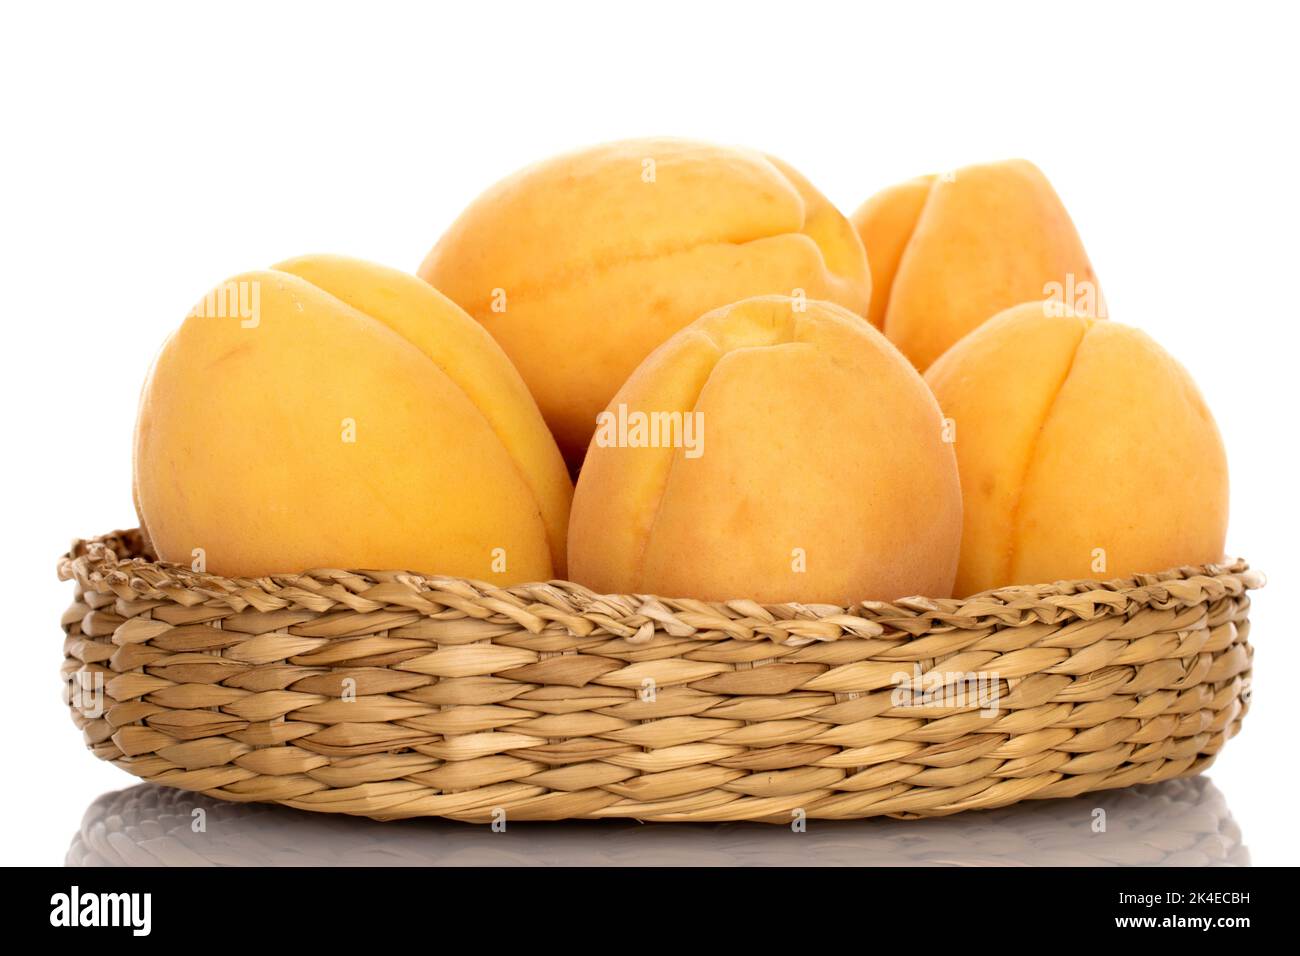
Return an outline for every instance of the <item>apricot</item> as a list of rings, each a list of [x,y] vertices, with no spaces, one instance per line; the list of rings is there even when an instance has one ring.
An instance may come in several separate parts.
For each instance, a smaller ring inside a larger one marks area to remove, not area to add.
[[[866,201],[852,216],[870,261],[873,284],[868,316],[922,371],[965,334],[1001,310],[1032,299],[1055,299],[1075,311],[1103,318],[1104,306],[1092,267],[1070,217],[1048,180],[1034,165],[1022,159],[965,167],[949,174],[921,177],[887,188]]]
[[[365,262],[333,256],[309,256],[233,278],[210,293],[171,336],[155,361],[142,394],[135,438],[135,489],[140,515],[161,558],[231,576],[255,576],[320,567],[398,569],[463,576],[498,583],[548,579],[565,573],[565,537],[571,486],[562,458],[521,378],[494,340],[455,304],[418,278]]]
[[[1067,314],[1052,316],[1040,301],[1009,308],[961,340],[930,367],[925,377],[953,426],[964,501],[964,529],[955,592],[960,597],[998,586],[1093,578],[1104,579],[1222,560],[1228,515],[1227,461],[1215,421],[1187,371],[1146,334],[1125,325]]]
[[[841,605],[917,594],[948,596],[955,574],[961,524],[960,491],[953,448],[944,441],[939,407],[921,378],[897,350],[862,318],[833,303],[764,295],[713,310],[669,339],[643,362],[614,397],[595,434],[575,491],[569,537],[571,576],[598,591],[723,600],[746,597],[768,602],[827,602]]]
[[[799,174],[780,161],[755,152],[675,139],[641,139],[602,145],[557,157],[524,169],[489,189],[466,209],[429,252],[418,273],[481,321],[507,352],[527,382],[567,458],[579,461],[593,433],[595,418],[634,369],[660,343],[710,309],[756,294],[779,293],[831,300],[863,314],[870,298],[870,277],[861,243],[849,222]]]

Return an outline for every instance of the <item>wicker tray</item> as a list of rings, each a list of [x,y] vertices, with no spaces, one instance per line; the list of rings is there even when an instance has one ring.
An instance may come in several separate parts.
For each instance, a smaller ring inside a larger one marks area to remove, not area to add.
[[[1204,775],[1066,799],[1036,801],[923,822],[879,818],[869,821],[824,821],[797,835],[784,828],[744,822],[705,827],[686,823],[645,826],[627,820],[580,821],[510,825],[506,839],[484,827],[426,818],[382,823],[340,814],[308,814],[269,804],[236,804],[162,786],[140,785],[103,795],[88,807],[64,859],[68,866],[589,866],[612,867],[685,866],[1088,866],[1249,867],[1251,854],[1223,796]]]
[[[470,821],[621,817],[682,822],[939,815],[1199,774],[1238,729],[1250,696],[1249,591],[1263,582],[1244,562],[1177,569],[1104,583],[1083,581],[1001,589],[962,600],[912,599],[852,606],[727,604],[596,593],[566,581],[501,588],[466,580],[389,572],[324,570],[260,579],[228,579],[156,562],[135,530],[76,544],[58,565],[61,578],[76,580],[76,599],[63,620],[71,713],[93,753],[144,779],[220,798],[377,817],[441,816]]]

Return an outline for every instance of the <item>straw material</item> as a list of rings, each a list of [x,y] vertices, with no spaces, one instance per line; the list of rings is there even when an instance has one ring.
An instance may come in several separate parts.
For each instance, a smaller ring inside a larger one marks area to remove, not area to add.
[[[221,798],[375,817],[441,816],[470,821],[626,817],[677,822],[941,815],[1198,774],[1238,730],[1250,697],[1249,591],[1263,582],[1245,563],[1182,568],[1110,582],[1082,581],[1001,589],[961,600],[917,598],[852,606],[727,604],[633,595],[598,595],[567,581],[502,588],[462,579],[389,572],[326,570],[256,579],[229,579],[156,562],[135,530],[76,544],[59,564],[60,577],[77,581],[75,602],[63,618],[70,710],[93,753],[144,779]]]
[[[307,814],[268,804],[235,804],[165,787],[141,785],[103,795],[89,806],[65,856],[68,866],[774,866],[1249,866],[1249,851],[1223,797],[1206,775],[1061,800],[1035,801],[919,823],[910,820],[822,821],[795,835],[785,828],[743,822],[702,828],[688,823],[650,826],[615,820],[508,825],[506,838],[488,828],[440,820],[414,820],[384,823],[336,814]]]

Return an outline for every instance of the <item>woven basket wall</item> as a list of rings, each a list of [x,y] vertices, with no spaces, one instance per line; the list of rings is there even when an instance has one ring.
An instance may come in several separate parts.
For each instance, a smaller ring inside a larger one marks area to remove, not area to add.
[[[268,804],[236,804],[162,786],[140,785],[101,796],[89,806],[64,858],[68,866],[637,866],[1110,866],[1231,867],[1251,865],[1248,849],[1222,795],[1205,775],[1066,799],[1038,801],[916,824],[907,820],[823,821],[800,833],[755,823],[735,823],[703,828],[690,824],[645,825],[617,820],[508,825],[508,840],[487,828],[443,821],[417,820],[384,823],[336,814],[307,814]]]
[[[618,817],[681,822],[940,815],[1198,774],[1238,730],[1250,696],[1249,591],[1263,582],[1246,564],[1181,568],[1108,583],[1084,581],[1002,589],[962,600],[912,599],[842,608],[598,595],[568,582],[508,587],[404,573],[327,570],[252,580],[227,579],[156,562],[135,530],[77,543],[59,564],[60,576],[76,582],[75,601],[63,619],[70,710],[92,752],[141,778],[223,799],[388,818],[437,815],[472,821]],[[933,698],[899,697],[900,676],[910,677]],[[954,675],[948,691],[936,690],[938,675]]]

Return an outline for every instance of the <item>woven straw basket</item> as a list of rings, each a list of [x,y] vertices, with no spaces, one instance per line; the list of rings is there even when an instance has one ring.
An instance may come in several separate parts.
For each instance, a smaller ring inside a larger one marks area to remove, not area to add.
[[[1224,799],[1207,775],[1059,800],[1036,801],[1012,807],[968,813],[919,826],[905,820],[824,821],[797,835],[784,828],[742,822],[703,828],[690,824],[659,824],[653,827],[617,820],[509,825],[507,841],[486,828],[436,820],[413,820],[383,823],[335,814],[307,814],[268,804],[236,804],[162,786],[140,785],[100,796],[87,810],[64,859],[68,866],[639,866],[1104,866],[1237,867],[1250,865],[1250,853]]]
[[[61,578],[76,580],[76,599],[63,619],[71,712],[93,753],[146,780],[219,798],[376,817],[440,816],[473,821],[620,817],[677,822],[931,816],[1163,780],[1200,773],[1239,727],[1250,697],[1249,594],[1263,580],[1244,563],[1187,567],[1110,582],[1081,581],[1001,589],[961,600],[916,598],[851,606],[724,604],[633,595],[598,595],[568,581],[501,588],[461,579],[388,572],[324,570],[260,579],[229,579],[157,562],[136,530],[76,544],[58,565]]]

